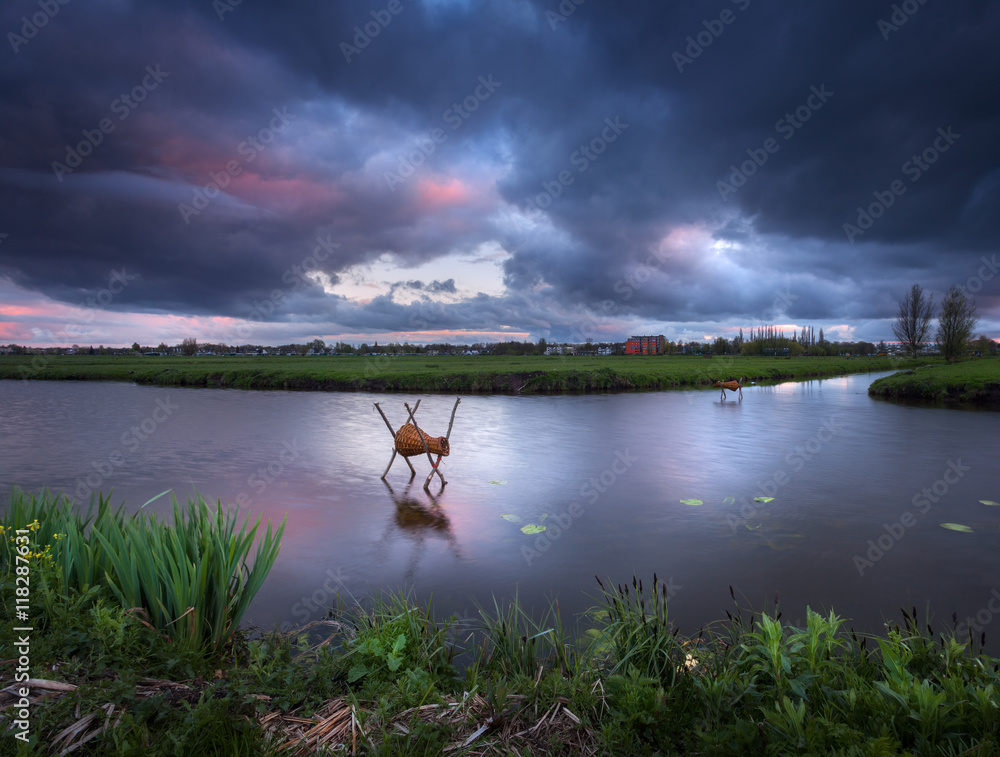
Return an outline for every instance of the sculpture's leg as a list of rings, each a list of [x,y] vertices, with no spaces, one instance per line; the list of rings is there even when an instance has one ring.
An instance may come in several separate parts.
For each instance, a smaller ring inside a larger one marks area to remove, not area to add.
[[[382,481],[385,479],[394,461],[397,454],[395,447],[393,449],[392,456],[387,467],[381,477]]]
[[[413,424],[418,430],[418,437],[421,441],[429,463],[431,464],[432,472],[428,479],[429,483],[430,478],[437,469],[436,465],[433,460],[427,444],[426,438],[422,432],[421,434],[413,416],[416,410],[416,406],[411,412],[408,403],[404,403],[409,413],[409,417]],[[419,406],[419,399],[417,404]]]
[[[373,403],[375,408],[380,414],[390,432],[394,440],[396,434],[384,413],[381,409],[379,403]]]
[[[452,430],[454,420],[456,411],[458,406],[461,401],[461,397],[458,397],[453,408],[450,419],[448,429],[446,434],[446,438],[450,440],[450,434]]]

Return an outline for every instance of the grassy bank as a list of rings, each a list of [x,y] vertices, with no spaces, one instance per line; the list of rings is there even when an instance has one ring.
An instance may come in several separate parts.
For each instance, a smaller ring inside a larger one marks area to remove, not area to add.
[[[915,370],[908,370],[874,381],[868,390],[871,396],[895,400],[913,400],[939,402],[945,404],[969,403],[995,407],[1000,407],[1000,358],[982,358],[951,364],[943,364],[921,367]]]
[[[939,635],[912,610],[877,639],[849,632],[840,618],[809,612],[802,628],[781,622],[777,606],[763,616],[736,609],[727,618],[689,638],[678,635],[668,615],[669,588],[657,582],[595,583],[595,608],[577,620],[563,619],[555,602],[547,617],[529,618],[513,600],[481,609],[476,619],[435,619],[432,610],[394,594],[358,602],[348,596],[325,617],[287,635],[231,633],[223,646],[182,644],[176,622],[160,628],[102,584],[57,592],[64,564],[55,558],[64,539],[7,513],[4,540],[20,529],[30,533],[31,632],[27,663],[17,658],[1,663],[5,688],[21,667],[33,680],[24,699],[15,686],[0,693],[4,729],[23,714],[30,725],[31,744],[21,746],[8,731],[1,736],[3,753],[52,754],[74,747],[74,755],[167,755],[454,754],[771,755],[983,755],[1000,753],[1000,661],[981,654],[981,640]],[[6,650],[20,639],[14,612],[17,577],[7,561],[0,582],[0,642]]]
[[[883,358],[800,357],[796,358],[651,356],[567,357],[541,356],[515,357],[504,356],[244,357],[172,357],[74,356],[0,356],[0,379],[85,380],[133,381],[144,385],[345,391],[406,391],[464,393],[544,393],[647,390],[710,386],[713,381],[744,377],[748,382],[801,379],[904,368],[922,363]]]

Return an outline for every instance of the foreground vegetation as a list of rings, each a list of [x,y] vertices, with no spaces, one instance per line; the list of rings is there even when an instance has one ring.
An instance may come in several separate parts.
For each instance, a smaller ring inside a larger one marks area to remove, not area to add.
[[[930,362],[927,358],[915,361],[884,357],[781,357],[607,356],[603,357],[511,356],[404,356],[328,357],[220,356],[174,357],[69,355],[65,356],[0,356],[0,379],[47,379],[132,381],[143,384],[251,389],[278,389],[476,393],[530,393],[651,390],[707,386],[716,381],[743,377],[754,382],[811,378],[912,367]]]
[[[967,403],[1000,407],[1000,359],[984,358],[954,363],[920,367],[915,370],[907,370],[879,379],[871,384],[868,392],[872,396],[896,400],[914,400],[940,402],[947,404]]]
[[[839,617],[808,612],[803,628],[782,623],[776,606],[768,615],[737,612],[690,638],[680,637],[667,614],[668,587],[660,583],[597,584],[595,607],[576,623],[564,624],[556,602],[546,618],[530,618],[514,601],[480,609],[477,620],[435,620],[432,609],[395,594],[358,602],[348,597],[327,615],[290,634],[251,635],[224,625],[201,637],[225,642],[195,644],[183,626],[190,612],[162,626],[134,608],[118,580],[72,586],[67,577],[98,548],[112,567],[127,546],[99,536],[115,516],[98,514],[85,534],[82,520],[42,521],[40,511],[59,506],[48,494],[34,499],[15,491],[4,524],[0,644],[15,644],[15,584],[10,535],[28,531],[33,630],[27,672],[33,680],[25,705],[14,686],[0,693],[3,753],[44,754],[172,756],[176,755],[457,754],[859,755],[983,755],[1000,753],[1000,662],[982,654],[983,639],[956,639],[953,633],[938,634],[911,611],[877,639],[848,632]],[[176,527],[145,524],[152,540],[174,545],[171,565],[201,564],[189,550],[228,532],[231,545],[242,541],[241,532],[209,528],[203,502],[175,509]],[[7,729],[23,709],[29,714],[30,744],[19,744]],[[230,587],[233,600],[249,590],[242,579],[223,578],[210,569],[208,584]],[[160,592],[181,594],[185,589],[162,570]],[[3,662],[5,687],[22,662]],[[201,526],[199,539],[186,539],[192,519]]]

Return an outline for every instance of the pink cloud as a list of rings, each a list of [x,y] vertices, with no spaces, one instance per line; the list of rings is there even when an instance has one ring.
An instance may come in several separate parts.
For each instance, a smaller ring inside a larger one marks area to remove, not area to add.
[[[473,194],[469,187],[456,177],[449,180],[437,181],[430,179],[421,179],[418,185],[418,196],[421,207],[425,210],[435,209],[449,206],[469,204]]]

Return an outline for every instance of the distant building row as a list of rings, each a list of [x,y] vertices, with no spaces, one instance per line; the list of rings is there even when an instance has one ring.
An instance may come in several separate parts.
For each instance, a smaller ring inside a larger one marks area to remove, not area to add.
[[[633,336],[628,339],[626,343],[625,354],[629,355],[650,354],[663,354],[665,343],[665,338],[662,334],[657,336]]]

